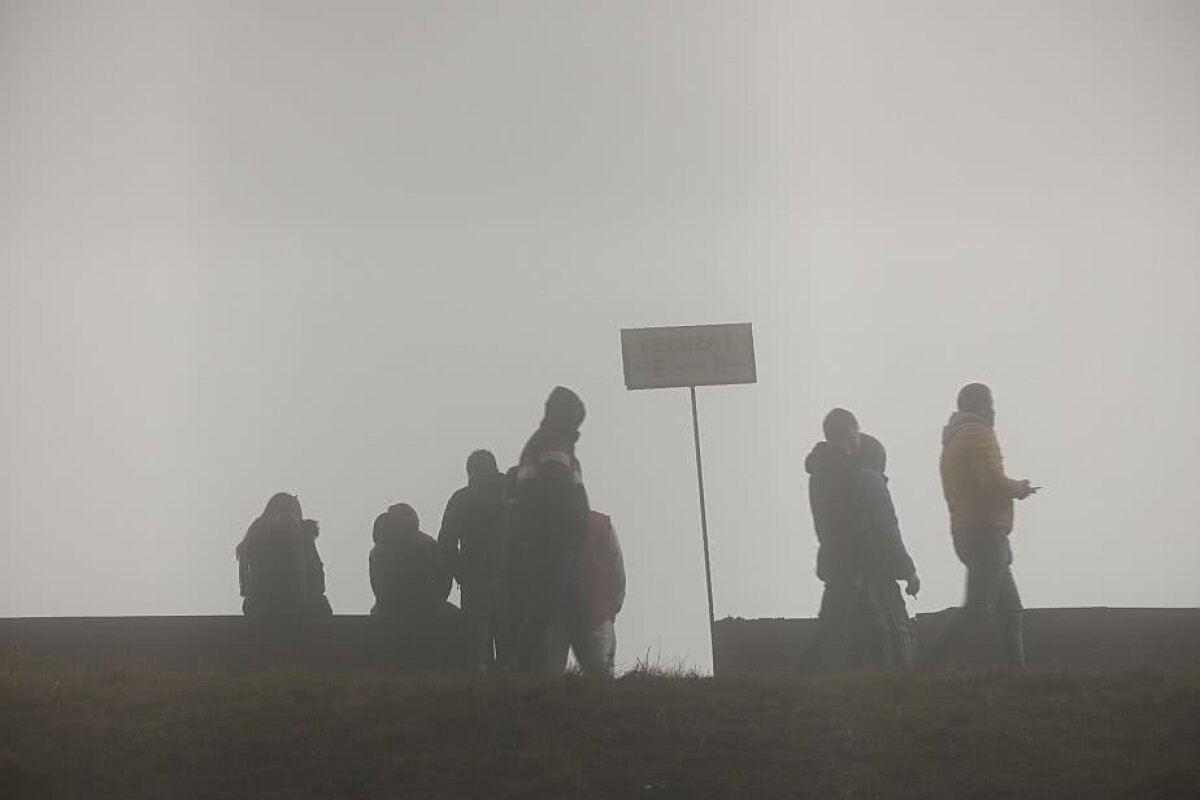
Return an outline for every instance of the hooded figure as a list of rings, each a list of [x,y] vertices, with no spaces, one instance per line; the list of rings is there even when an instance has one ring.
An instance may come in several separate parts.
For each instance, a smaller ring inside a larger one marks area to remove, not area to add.
[[[434,617],[442,611],[451,588],[451,578],[437,542],[419,530],[419,518],[411,505],[395,504],[376,518],[373,528],[374,545],[369,556],[369,570],[371,586],[376,599],[370,614],[389,619],[425,619]]]
[[[586,603],[571,594],[571,587],[579,584],[568,575],[570,562],[576,562],[588,534],[589,506],[575,447],[585,415],[584,405],[575,393],[563,387],[555,387],[546,402],[543,420],[523,449],[517,474],[515,535],[529,560],[530,589],[518,636],[518,662],[525,670],[546,670],[546,636],[553,619],[560,614],[586,615]]]
[[[461,606],[470,635],[477,669],[484,669],[495,663],[494,641],[497,621],[493,592],[495,556],[504,510],[504,477],[498,470],[494,455],[486,450],[476,450],[467,459],[468,484],[454,493],[447,504],[438,537],[446,562],[461,588]]]
[[[843,447],[824,441],[817,443],[805,460],[805,468],[809,476],[809,496],[814,528],[818,539],[816,575],[822,582],[855,580],[860,572],[856,548],[856,523],[854,505],[858,468],[854,455]]]
[[[863,570],[861,546],[855,508],[858,467],[856,460],[860,434],[858,422],[852,413],[836,407],[828,413],[823,422],[824,440],[816,444],[804,463],[809,476],[809,496],[814,528],[818,539],[817,575],[824,584],[816,638],[809,647],[806,659],[813,668],[844,663],[848,657],[852,627],[862,603]]]

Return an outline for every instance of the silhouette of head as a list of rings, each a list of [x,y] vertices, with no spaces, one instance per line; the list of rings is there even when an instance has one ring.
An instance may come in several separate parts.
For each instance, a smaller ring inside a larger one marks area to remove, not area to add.
[[[859,424],[855,416],[849,411],[842,408],[834,408],[825,417],[823,423],[823,431],[827,442],[843,449],[852,454],[856,452],[858,448],[860,432]]]
[[[400,503],[389,506],[387,515],[394,517],[399,530],[405,533],[414,533],[419,531],[419,518],[414,508],[410,505],[406,503]]]
[[[471,453],[467,460],[466,468],[469,481],[473,483],[492,478],[498,474],[498,468],[495,456],[489,450],[481,449]]]
[[[374,521],[372,538],[375,543],[379,544],[403,534],[398,518],[387,511],[378,515]]]
[[[303,513],[297,496],[284,492],[279,492],[272,496],[265,506],[262,516],[266,518],[286,517],[299,521],[303,519]]]
[[[886,471],[886,449],[878,439],[866,433],[860,433],[859,440],[859,447],[856,455],[860,466],[882,473]]]
[[[575,392],[559,385],[553,389],[546,402],[545,409],[544,423],[550,425],[568,430],[577,431],[584,421],[586,414],[583,402]]]
[[[987,385],[980,383],[972,383],[963,387],[959,392],[957,398],[957,407],[959,411],[973,414],[982,418],[989,424],[994,424],[995,418],[994,402],[992,392]]]

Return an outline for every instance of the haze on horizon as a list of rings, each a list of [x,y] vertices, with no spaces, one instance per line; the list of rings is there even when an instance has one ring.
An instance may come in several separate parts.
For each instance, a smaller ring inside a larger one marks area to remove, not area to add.
[[[393,501],[412,502],[432,535],[471,449],[486,446],[511,465],[555,383],[576,388],[589,407],[579,450],[593,506],[612,514],[626,555],[630,598],[618,622],[620,663],[646,655],[708,667],[708,637],[687,390],[625,391],[617,331],[626,326],[753,322],[759,383],[700,391],[717,616],[812,616],[821,594],[802,463],[830,406],[848,406],[888,446],[892,493],[925,587],[912,612],[959,603],[964,572],[952,553],[936,469],[940,431],[963,382],[991,383],[1009,472],[1046,488],[1017,508],[1014,570],[1027,606],[1197,606],[1200,538],[1194,507],[1200,441],[1197,303],[1200,280],[1200,5],[1188,2],[596,2],[58,2],[0,1],[0,300],[2,312],[0,616],[238,613],[234,544],[274,490],[294,490],[323,530],[319,541],[335,613],[365,613],[371,519]]]

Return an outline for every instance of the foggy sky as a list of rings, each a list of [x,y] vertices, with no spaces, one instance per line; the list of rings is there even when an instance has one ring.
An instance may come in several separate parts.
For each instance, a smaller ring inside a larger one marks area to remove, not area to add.
[[[412,502],[430,535],[477,446],[512,464],[555,383],[575,387],[589,407],[579,450],[593,506],[612,514],[626,554],[630,598],[618,622],[620,663],[640,657],[710,664],[687,390],[625,391],[617,331],[626,326],[753,322],[759,384],[700,390],[717,616],[812,616],[820,593],[802,463],[830,406],[846,405],[889,447],[893,495],[925,588],[910,610],[931,611],[960,601],[963,573],[951,549],[937,472],[940,432],[961,383],[993,384],[1009,473],[1046,487],[1016,510],[1015,572],[1026,606],[1192,606],[1200,602],[1196,459],[1200,449],[1196,303],[1200,282],[1200,5],[1190,2],[292,2],[0,2],[0,255],[3,381],[0,480],[0,616],[237,613],[234,545],[273,491],[293,490],[323,529],[319,542],[336,613],[366,612],[371,520],[391,502]]]

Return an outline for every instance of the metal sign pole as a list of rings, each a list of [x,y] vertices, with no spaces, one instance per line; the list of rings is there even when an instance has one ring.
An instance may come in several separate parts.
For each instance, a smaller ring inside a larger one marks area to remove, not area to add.
[[[714,663],[715,674],[715,643],[714,630],[715,620],[707,518],[701,451],[696,392],[696,386],[690,386],[690,391],[699,497],[705,572],[707,593],[710,640],[710,649]]]

